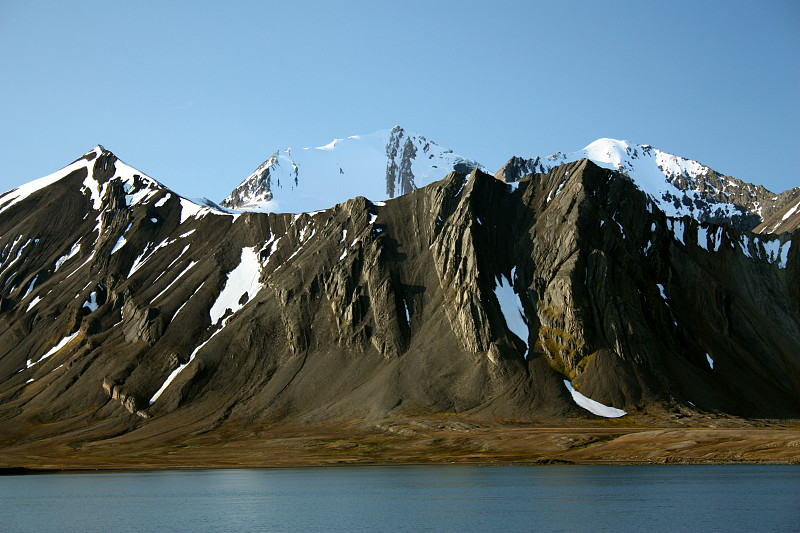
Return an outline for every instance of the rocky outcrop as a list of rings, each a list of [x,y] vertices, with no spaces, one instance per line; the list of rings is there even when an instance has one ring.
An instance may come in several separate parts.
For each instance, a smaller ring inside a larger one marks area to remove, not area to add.
[[[161,317],[160,309],[155,307],[137,308],[133,302],[127,302],[122,307],[121,312],[123,320],[122,327],[124,331],[124,337],[127,342],[144,342],[150,345],[154,345],[163,333],[164,327],[163,317]]]
[[[143,408],[142,402],[134,396],[126,394],[120,386],[107,378],[103,380],[102,386],[103,390],[111,399],[119,401],[122,406],[130,413],[146,419],[150,417],[149,413],[145,410]]]
[[[789,232],[793,232],[800,227],[800,187],[783,192],[779,195],[775,201],[775,207],[765,215],[764,221],[752,231],[757,234],[773,234]]]
[[[258,201],[263,201],[268,202],[273,198],[271,174],[276,167],[280,166],[279,154],[276,152],[257,168],[255,172],[234,189],[229,196],[219,204],[224,207],[234,209],[245,204]],[[295,185],[297,185],[297,170],[296,166],[293,170],[295,181]],[[280,185],[279,180],[276,185]]]
[[[540,170],[539,162],[539,158],[529,159],[513,156],[493,175],[497,179],[509,183],[513,183],[526,176]]]

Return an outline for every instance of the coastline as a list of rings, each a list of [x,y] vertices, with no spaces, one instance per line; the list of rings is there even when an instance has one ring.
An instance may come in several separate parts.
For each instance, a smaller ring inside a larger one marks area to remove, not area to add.
[[[783,426],[751,427],[615,427],[608,425],[585,425],[568,427],[500,424],[489,426],[397,423],[368,428],[345,424],[337,426],[312,426],[282,425],[244,434],[225,428],[173,441],[135,440],[124,436],[78,442],[62,436],[0,446],[0,476],[54,473],[103,472],[365,466],[400,466],[470,464],[478,466],[507,465],[531,466],[554,465],[733,465],[753,464],[800,465],[800,426],[794,423]]]
[[[481,461],[414,463],[387,462],[319,463],[310,463],[263,465],[221,466],[214,465],[196,466],[162,466],[120,467],[116,466],[77,468],[49,468],[41,469],[25,467],[0,467],[0,477],[69,474],[105,474],[128,473],[169,472],[192,472],[234,470],[282,470],[315,468],[380,468],[449,467],[462,466],[485,467],[536,467],[604,466],[775,466],[800,466],[800,461],[751,460],[739,461],[714,460],[704,461],[687,461],[641,462],[603,460],[580,462],[575,462],[540,460],[532,462],[520,461],[505,461],[501,462]]]

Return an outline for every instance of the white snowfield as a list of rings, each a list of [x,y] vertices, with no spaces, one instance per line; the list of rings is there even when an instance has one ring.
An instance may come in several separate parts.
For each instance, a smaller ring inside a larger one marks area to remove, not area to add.
[[[399,169],[406,140],[411,139],[415,152],[414,158],[408,158],[414,188],[419,188],[444,178],[460,162],[475,165],[478,164],[456,154],[419,135],[403,130],[399,145],[400,151],[392,159],[386,150],[394,130],[388,129],[365,135],[358,135],[335,140],[324,146],[299,149],[290,148],[277,152],[254,171],[242,184],[251,184],[253,188],[234,197],[235,192],[225,200],[244,202],[238,209],[250,211],[298,213],[324,210],[361,195],[376,202],[392,198],[387,191],[387,166],[393,161]],[[269,191],[258,184],[265,171],[269,171]],[[400,186],[396,184],[395,196],[401,195]]]
[[[586,410],[598,416],[609,418],[616,418],[621,417],[627,414],[627,412],[616,408],[604,405],[581,394],[581,393],[574,389],[569,380],[563,380],[564,383],[576,404]]]

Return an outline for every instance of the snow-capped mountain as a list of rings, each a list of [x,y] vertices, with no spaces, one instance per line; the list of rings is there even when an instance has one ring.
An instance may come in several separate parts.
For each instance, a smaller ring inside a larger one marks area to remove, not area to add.
[[[4,297],[18,299],[30,312],[49,292],[40,290],[48,278],[80,273],[88,277],[93,264],[109,265],[127,254],[119,251],[139,247],[141,237],[155,235],[169,214],[174,214],[179,224],[211,214],[224,215],[234,220],[238,217],[204,198],[192,200],[182,197],[140,171],[126,164],[99,145],[69,165],[54,173],[26,184],[0,195],[0,215],[7,224],[24,228],[0,249],[0,280],[4,287]],[[147,241],[126,274],[131,275],[157,251],[169,244],[168,239],[158,243]],[[31,208],[42,208],[52,213],[51,217],[28,222],[24,215]],[[66,235],[60,223],[72,226]],[[96,290],[94,294],[90,307],[96,307]]]
[[[556,166],[586,158],[603,167],[624,172],[670,217],[688,216],[697,220],[729,224],[742,229],[753,229],[775,213],[790,204],[794,205],[800,201],[800,186],[777,195],[759,185],[754,185],[719,173],[696,161],[669,154],[648,145],[641,145],[622,140],[603,138],[593,142],[581,150],[568,153],[559,152],[550,156],[527,159],[514,157],[494,175],[508,182],[512,182],[529,173],[546,173]],[[770,225],[769,232],[778,232],[791,229],[785,218],[782,225]]]
[[[396,126],[392,129],[380,131],[367,135],[337,139],[322,147],[297,149],[289,148],[276,152],[263,163],[226,198],[221,202],[222,206],[239,210],[296,213],[318,211],[359,196],[364,196],[375,202],[396,197],[441,179],[452,171],[468,172],[475,168],[482,168],[478,163],[458,155],[419,135]]]
[[[108,192],[108,187],[115,184],[125,189],[126,205],[130,206],[147,199],[158,190],[164,188],[158,182],[118,160],[110,175],[107,163],[98,169],[95,177],[95,165],[94,160],[105,152],[103,146],[99,145],[62,169],[42,178],[38,179],[6,192],[0,196],[0,213],[19,203],[38,191],[56,183],[76,173],[85,176],[81,190],[90,200],[94,209],[99,210],[102,206],[102,197]]]
[[[798,217],[794,200],[772,213],[763,236],[729,223],[683,217],[666,195],[673,181],[713,184],[710,172],[656,154],[650,192],[641,167],[655,151],[614,142],[594,143],[583,152],[604,162],[514,159],[495,177],[481,171],[453,172],[430,184],[419,154],[429,153],[454,166],[465,162],[397,129],[389,135],[389,174],[351,180],[353,198],[320,211],[296,214],[235,211],[184,198],[98,146],[62,170],[0,195],[0,433],[3,441],[39,464],[44,452],[58,465],[76,451],[97,465],[126,453],[130,465],[143,465],[166,450],[204,450],[209,443],[247,442],[283,424],[312,429],[321,423],[349,421],[348,431],[385,433],[388,423],[415,426],[419,413],[447,424],[480,423],[488,430],[510,420],[515,424],[626,417],[626,424],[663,427],[685,417],[693,427],[731,420],[728,416],[797,418],[800,414],[800,243],[797,232],[774,234],[770,229]],[[259,174],[304,211],[331,199],[291,195],[304,189],[301,170],[285,191],[279,156]],[[362,137],[303,152],[324,161],[341,148],[355,165]],[[386,201],[370,201],[363,182],[381,184]]]
[[[183,211],[182,221],[191,216],[203,216],[211,212],[219,214],[236,214],[231,211],[223,208],[206,198],[187,198],[178,195],[142,172],[128,165],[105,149],[101,144],[69,165],[49,175],[25,184],[0,195],[0,214],[39,191],[76,175],[84,176],[80,192],[90,200],[92,208],[91,212],[97,223],[96,230],[103,234],[102,216],[110,209],[116,209],[121,206],[114,202],[104,204],[104,199],[124,198],[124,205],[128,207],[149,204],[153,198],[166,191],[164,198],[153,206],[162,207],[172,196],[179,202]],[[115,196],[115,189],[122,190],[122,196]],[[103,161],[103,165],[98,166],[96,161]]]

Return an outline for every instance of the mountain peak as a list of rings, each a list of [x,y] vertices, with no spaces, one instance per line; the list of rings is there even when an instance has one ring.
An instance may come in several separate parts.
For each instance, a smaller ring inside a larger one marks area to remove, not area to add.
[[[696,161],[673,155],[644,144],[610,138],[599,138],[579,151],[567,153],[558,152],[545,158],[537,157],[530,159],[513,158],[494,176],[512,183],[528,173],[545,173],[557,166],[584,158],[591,160],[602,167],[623,172],[669,216],[675,218],[687,216],[702,222],[724,223],[745,230],[752,230],[776,213],[783,213],[788,204],[800,196],[800,190],[775,194],[761,186],[751,184],[722,174]],[[782,219],[774,227],[778,232],[790,227],[780,223]]]
[[[326,145],[295,150],[277,150],[220,203],[225,207],[243,210],[298,213],[322,210],[357,196],[364,196],[376,201],[395,197],[438,180],[453,171],[468,172],[481,166],[476,162],[458,155],[417,134],[396,125],[392,128],[368,134],[335,139]]]
[[[629,155],[632,149],[628,140],[619,140],[611,138],[599,138],[582,149],[588,154],[590,159],[597,160],[608,159],[608,162],[614,161],[617,164],[621,163],[625,156]]]

